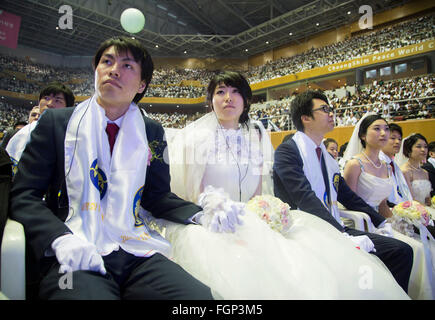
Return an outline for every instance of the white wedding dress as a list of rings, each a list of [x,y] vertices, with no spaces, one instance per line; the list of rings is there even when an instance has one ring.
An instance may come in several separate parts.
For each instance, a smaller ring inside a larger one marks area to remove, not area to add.
[[[215,298],[232,299],[402,299],[410,299],[379,259],[359,249],[340,232],[323,220],[305,212],[295,210],[290,212],[291,227],[286,237],[272,229],[254,213],[248,211],[241,218],[244,224],[238,227],[235,233],[214,233],[199,225],[190,225],[168,224],[165,237],[172,243],[172,259],[195,277],[211,288]],[[238,201],[241,193],[241,201],[247,201],[254,195],[261,178],[255,165],[232,161],[233,157],[226,149],[230,145],[234,156],[240,154],[239,134],[236,130],[226,132],[226,137],[232,143],[218,142],[218,148],[210,153],[216,161],[212,164],[206,164],[202,182],[203,187],[211,185],[217,188],[224,188],[233,201]],[[239,182],[239,168],[242,178]],[[197,199],[187,199],[193,202]]]
[[[432,186],[430,181],[425,179],[419,179],[417,180],[413,180],[411,184],[412,192],[414,196],[414,199],[424,205],[431,215],[433,220],[434,218],[435,220],[435,209],[431,207],[425,205],[425,199],[430,196],[430,194],[432,190]]]
[[[420,240],[418,234],[411,238],[393,229],[394,238],[407,243],[412,247],[414,254],[414,259],[408,289],[409,296],[414,299],[435,299],[434,267],[426,264],[426,258],[422,242]],[[380,178],[372,175],[365,172],[363,167],[360,162],[361,172],[357,184],[357,193],[363,200],[374,208],[377,208],[382,200],[388,198],[394,185],[392,180],[391,173],[389,178]],[[432,256],[435,257],[435,253],[433,250]]]

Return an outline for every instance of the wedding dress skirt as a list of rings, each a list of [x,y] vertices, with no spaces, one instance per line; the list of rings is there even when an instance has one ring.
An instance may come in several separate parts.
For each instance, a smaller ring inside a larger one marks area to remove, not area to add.
[[[425,201],[427,197],[430,197],[430,193],[432,190],[432,186],[430,180],[419,179],[417,180],[413,180],[411,184],[412,191],[416,201],[420,202],[421,204],[425,206],[432,218],[433,219],[435,219],[435,209],[429,206],[426,206]]]
[[[435,281],[434,277],[435,273],[433,262],[428,260],[432,258],[425,252],[425,248],[418,235],[414,235],[414,237],[410,237],[395,230],[393,230],[393,234],[394,238],[403,241],[412,247],[413,251],[413,264],[409,281],[408,292],[409,296],[413,299],[430,300],[435,299]],[[357,193],[364,201],[374,207],[378,206],[381,200],[387,198],[391,190],[391,184],[389,179],[383,179],[372,175],[362,171],[359,177]],[[432,244],[430,247],[432,257],[435,257],[435,251]]]
[[[267,223],[259,218],[255,213],[247,211],[241,218],[244,223],[233,233],[214,233],[199,225],[190,225],[168,224],[165,237],[172,243],[172,259],[199,280],[210,287],[216,299],[382,299],[409,299],[385,266],[378,258],[359,249],[339,231],[316,216],[300,211],[290,211],[291,226],[285,236],[271,229]]]

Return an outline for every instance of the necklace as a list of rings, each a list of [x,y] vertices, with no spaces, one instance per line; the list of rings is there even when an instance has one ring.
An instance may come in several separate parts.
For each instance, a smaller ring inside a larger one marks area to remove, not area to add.
[[[408,164],[412,169],[413,169],[417,171],[421,169],[420,165],[419,163],[418,168],[414,167],[409,161]]]
[[[365,157],[376,169],[380,169],[382,166],[382,161],[378,167],[376,164],[364,153],[366,152],[362,152]],[[378,159],[379,161],[379,158]]]

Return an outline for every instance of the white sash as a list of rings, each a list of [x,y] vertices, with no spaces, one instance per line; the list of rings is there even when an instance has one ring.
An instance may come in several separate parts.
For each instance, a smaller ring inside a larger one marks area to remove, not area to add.
[[[126,251],[137,256],[149,256],[158,251],[163,254],[167,255],[169,251],[169,243],[156,232],[148,228],[141,216],[145,212],[140,206],[140,201],[145,181],[149,150],[144,121],[139,109],[134,103],[130,105],[122,120],[111,157],[107,135],[105,131],[107,123],[104,109],[97,104],[95,96],[78,105],[74,111],[69,121],[65,138],[65,170],[70,209],[69,214],[65,223],[76,235],[96,245],[98,252],[104,256],[121,247]]]
[[[7,151],[13,163],[13,174],[15,174],[17,165],[21,157],[26,145],[30,140],[31,133],[37,125],[37,121],[33,121],[32,123],[28,124],[21,129],[11,138],[6,147],[6,151]]]
[[[413,201],[412,196],[407,184],[406,180],[401,170],[397,164],[389,157],[381,151],[379,153],[379,159],[385,161],[389,166],[392,161],[394,167],[394,171],[393,178],[394,186],[392,192],[388,198],[391,203],[398,204],[404,201]]]
[[[330,193],[331,200],[331,204],[329,204],[327,194],[320,163],[317,156],[316,150],[317,146],[311,138],[301,131],[297,131],[292,138],[295,142],[299,150],[303,163],[303,171],[317,197],[328,210],[340,225],[344,226],[343,222],[341,221],[339,211],[337,205],[337,194],[340,175],[339,167],[337,161],[328,155],[327,151],[323,143],[320,144],[325,162],[327,170]]]

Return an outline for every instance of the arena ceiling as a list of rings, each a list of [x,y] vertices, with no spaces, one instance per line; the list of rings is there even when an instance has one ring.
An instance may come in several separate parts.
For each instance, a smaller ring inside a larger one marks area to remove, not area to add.
[[[186,55],[190,57],[223,57],[244,58],[289,43],[300,43],[309,36],[356,21],[360,18],[359,8],[363,5],[370,5],[374,14],[402,5],[410,1],[375,0],[186,0],[17,0],[2,0],[0,4],[1,9],[22,17],[18,43],[21,45],[63,55],[86,56],[93,55],[100,42],[114,35],[130,35],[142,40],[147,46],[153,56],[166,57]],[[145,29],[136,34],[130,34],[122,29],[119,19],[122,12],[129,7],[139,8],[146,17]],[[70,5],[73,11],[72,29],[64,29],[56,28],[63,13],[59,13],[59,8],[65,4]]]

